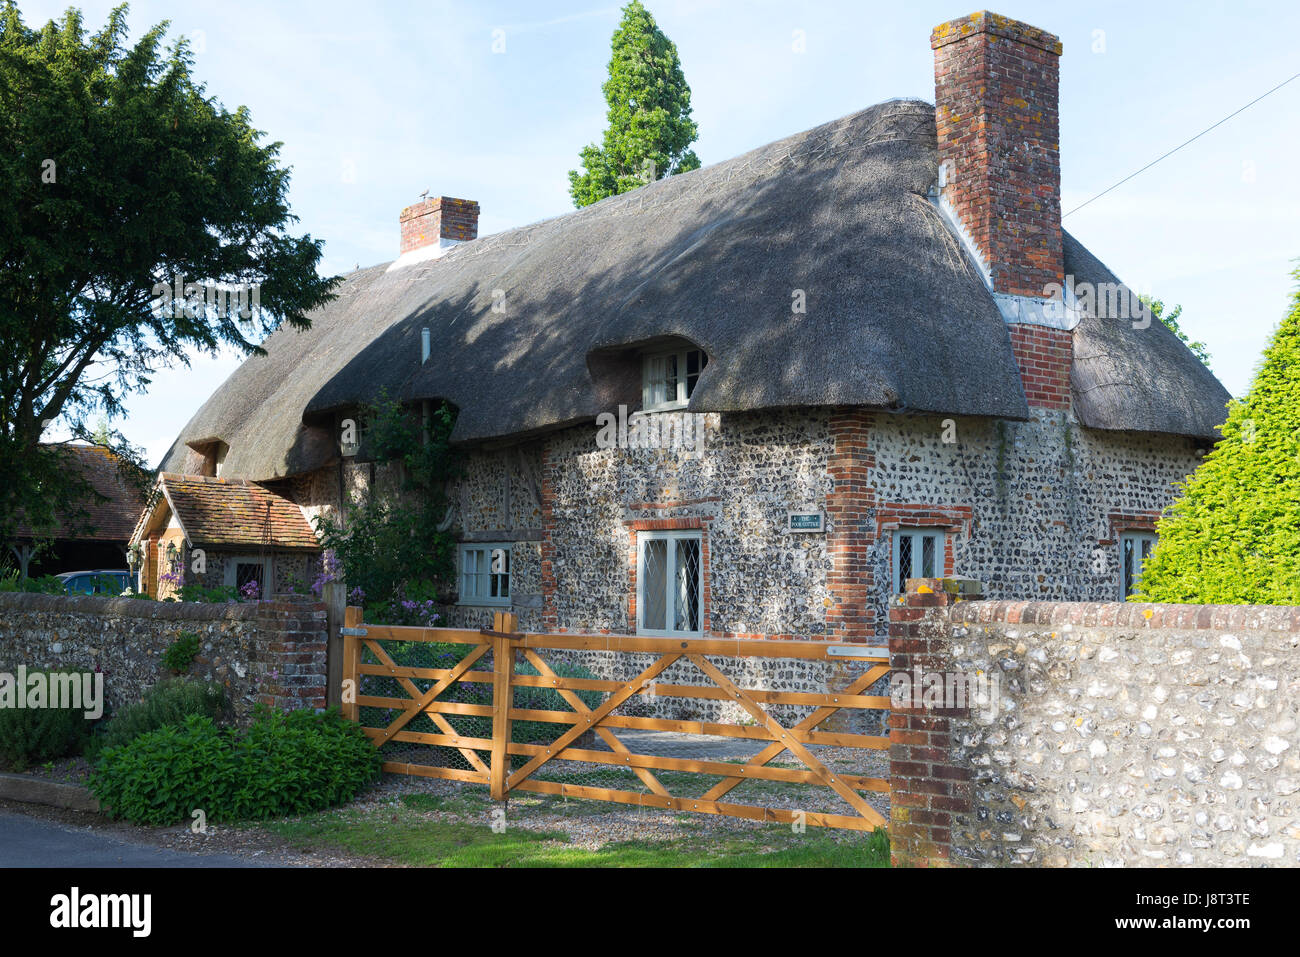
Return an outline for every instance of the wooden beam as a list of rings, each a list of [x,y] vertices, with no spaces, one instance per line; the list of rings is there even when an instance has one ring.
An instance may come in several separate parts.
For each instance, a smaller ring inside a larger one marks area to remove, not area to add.
[[[511,683],[515,662],[515,644],[511,636],[517,630],[517,615],[499,612],[494,614],[492,643],[494,662],[492,745],[490,771],[490,795],[492,800],[505,801],[508,795],[507,778],[509,770],[509,756],[507,749],[512,733],[511,711],[513,692]]]
[[[878,825],[863,817],[721,803],[704,799],[678,798],[569,784],[535,779],[523,781],[515,787],[520,790],[668,809],[725,815],[759,821],[790,823],[800,820],[809,825],[868,831],[874,831]]]
[[[349,694],[341,696],[341,710],[343,717],[354,722],[359,720],[357,698],[360,694],[360,638],[354,635],[344,635],[343,640],[343,663],[342,680]],[[350,606],[345,608],[344,619],[344,627],[350,629],[361,628],[363,612],[360,607]],[[345,699],[351,697],[351,702]]]

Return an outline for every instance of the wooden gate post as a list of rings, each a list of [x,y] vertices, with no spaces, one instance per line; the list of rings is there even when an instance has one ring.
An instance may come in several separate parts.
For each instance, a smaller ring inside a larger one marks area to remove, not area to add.
[[[343,676],[343,661],[345,644],[340,633],[340,628],[344,626],[344,619],[346,604],[345,585],[341,582],[328,582],[322,588],[322,599],[326,606],[326,616],[328,632],[327,649],[327,675],[326,702],[328,706],[342,706],[341,696]]]
[[[513,702],[512,680],[515,660],[515,647],[513,640],[517,626],[517,617],[514,613],[494,613],[492,633],[494,668],[493,695],[493,729],[490,774],[490,799],[504,802],[507,798],[506,782],[510,771],[508,747],[511,739],[510,709]]]
[[[342,703],[341,708],[343,717],[354,722],[359,720],[359,706],[356,702],[360,692],[360,680],[359,669],[361,653],[361,638],[357,635],[343,632],[343,654],[342,681],[340,689]],[[344,613],[344,628],[349,631],[362,627],[363,611],[360,607],[348,606]]]

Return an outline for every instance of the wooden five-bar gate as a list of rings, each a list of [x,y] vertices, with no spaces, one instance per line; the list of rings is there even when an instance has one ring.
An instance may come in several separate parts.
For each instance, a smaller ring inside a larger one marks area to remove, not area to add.
[[[480,630],[364,625],[360,608],[347,608],[344,628],[343,709],[385,753],[384,771],[484,784],[495,801],[520,791],[773,821],[867,830],[886,826],[885,816],[863,795],[887,791],[887,737],[824,726],[830,721],[842,727],[848,714],[889,710],[889,698],[864,693],[890,671],[882,650],[830,642],[518,633],[516,615],[498,612],[492,628]],[[790,673],[809,666],[837,674],[843,690],[779,691],[744,686],[726,670],[741,671],[782,658]],[[738,721],[705,721],[662,716],[664,702],[704,701],[704,707],[744,712]],[[602,651],[626,680],[596,678],[573,663],[575,656]],[[700,758],[657,742],[701,741],[702,735],[740,748],[739,754],[703,749]],[[723,800],[737,787],[757,792],[768,806]],[[878,776],[852,775],[854,756],[865,757]],[[677,753],[635,753],[614,730],[641,747]],[[685,673],[698,675],[701,683],[666,682]],[[796,715],[778,720],[773,711]],[[811,789],[820,800],[803,798]]]

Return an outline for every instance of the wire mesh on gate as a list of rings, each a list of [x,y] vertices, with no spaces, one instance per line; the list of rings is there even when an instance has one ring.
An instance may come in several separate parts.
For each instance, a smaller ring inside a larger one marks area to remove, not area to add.
[[[438,695],[432,703],[436,708],[445,705],[466,706],[455,710],[423,710],[409,719],[391,740],[381,743],[380,749],[385,761],[411,766],[415,771],[424,766],[486,773],[489,763],[493,731],[492,706],[493,653],[489,644],[485,653],[475,661],[468,672]],[[434,669],[442,673],[425,676],[372,674],[362,672],[359,676],[359,723],[366,728],[386,729],[467,656],[484,646],[475,644],[429,641],[378,640],[362,644],[361,665],[388,666],[374,648],[399,668]],[[407,735],[432,735],[470,739],[474,746],[412,741]],[[388,698],[382,706],[363,703],[364,698]]]

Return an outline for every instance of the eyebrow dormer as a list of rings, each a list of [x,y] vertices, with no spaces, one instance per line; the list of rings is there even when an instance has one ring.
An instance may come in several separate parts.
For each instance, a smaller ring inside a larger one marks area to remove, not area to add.
[[[227,443],[215,438],[209,438],[204,440],[188,443],[189,447],[195,455],[190,458],[190,467],[186,470],[191,474],[209,477],[216,477],[221,475],[229,447]]]

